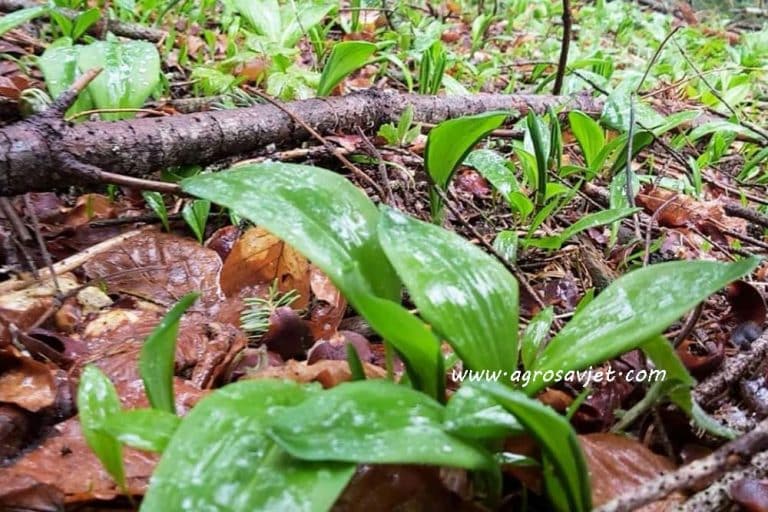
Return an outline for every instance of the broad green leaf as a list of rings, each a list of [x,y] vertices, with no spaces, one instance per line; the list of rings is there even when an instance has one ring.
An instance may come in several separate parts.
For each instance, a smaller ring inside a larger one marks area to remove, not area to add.
[[[236,10],[243,16],[258,33],[264,36],[271,42],[279,42],[282,36],[282,26],[280,6],[277,0],[233,0],[233,4]]]
[[[500,126],[509,113],[503,112],[488,112],[486,113],[444,121],[431,130],[428,136],[425,151],[425,167],[435,186],[441,189],[446,188],[455,170],[462,162],[478,141]],[[437,218],[442,208],[442,203],[439,197],[432,196],[432,208],[433,218]]]
[[[380,246],[376,232],[379,212],[364,193],[341,175],[319,168],[285,163],[264,163],[239,167],[235,170],[220,173],[199,175],[183,180],[181,186],[185,192],[210,200],[233,210],[243,217],[263,227],[295,248],[321,269],[344,294],[353,306],[357,306],[355,292],[358,278],[368,288],[368,292],[380,297],[399,302],[401,284]],[[356,264],[357,276],[350,276],[345,273]]]
[[[548,249],[558,249],[567,241],[572,237],[581,232],[591,228],[608,224],[622,219],[638,211],[638,208],[616,208],[601,211],[589,214],[583,217],[564,230],[560,235],[549,236],[535,239],[528,239],[523,241],[524,245]]]
[[[156,191],[143,191],[142,196],[146,204],[150,207],[160,220],[163,227],[166,231],[170,231],[168,212],[165,204],[163,195]]]
[[[315,463],[293,459],[266,436],[266,423],[284,407],[297,404],[318,391],[288,381],[260,380],[238,382],[217,390],[197,404],[183,420],[168,445],[150,481],[150,485],[141,507],[141,511],[150,512],[162,510],[203,510],[211,512],[294,510],[325,512],[331,507],[354,473],[355,465],[327,462]]]
[[[524,393],[512,390],[496,382],[486,382],[471,385],[480,391],[486,393],[508,410],[535,440],[553,467],[559,486],[566,494],[569,506],[566,510],[577,512],[591,510],[591,494],[588,471],[576,434],[566,419],[558,414],[551,408],[534,399],[528,397]]]
[[[532,368],[539,371],[525,389],[528,394],[533,394],[547,385],[542,372],[565,370],[580,370],[609,359],[636,348],[649,339],[659,334],[687,311],[716,291],[753,270],[760,260],[755,257],[729,264],[707,261],[687,261],[663,263],[632,271],[615,281],[577,314],[543,350]]]
[[[119,442],[112,436],[103,431],[106,420],[121,409],[120,402],[114,386],[107,376],[95,366],[87,365],[81,375],[77,395],[77,403],[80,422],[83,434],[88,445],[110,475],[121,488],[125,488],[125,473],[122,456],[122,448]]]
[[[13,29],[35,18],[45,14],[48,10],[48,6],[35,6],[22,9],[9,13],[4,14],[0,19],[0,36]]]
[[[103,430],[123,444],[141,450],[162,453],[182,420],[178,416],[158,409],[136,409],[134,410],[123,410],[110,415],[103,424]]]
[[[186,204],[182,211],[182,216],[201,244],[202,245],[211,204],[209,200],[196,200]]]
[[[398,303],[377,297],[358,288],[353,294],[356,298],[356,309],[368,322],[372,328],[398,352],[405,365],[412,386],[439,401],[444,400],[445,388],[445,374],[439,340],[435,336],[429,326],[409,312]],[[359,274],[352,270],[351,275]]]
[[[347,41],[335,44],[328,59],[325,64],[320,80],[317,91],[317,96],[321,97],[329,95],[336,86],[347,76],[364,65],[372,54],[378,49],[375,44],[363,41]]]
[[[460,387],[451,397],[445,409],[444,427],[448,432],[465,439],[480,441],[490,441],[503,439],[509,436],[524,433],[524,429],[515,417],[511,414],[488,394],[479,392],[472,386],[466,385]]]
[[[299,404],[275,414],[269,429],[270,436],[284,449],[292,455],[303,460],[388,464],[392,463],[421,464],[488,470],[494,465],[490,453],[445,432],[443,428],[444,407],[424,394],[393,382],[379,379],[344,383],[311,397]]]
[[[95,68],[103,68],[102,72],[92,81],[88,88],[95,106],[101,109],[120,108],[135,109],[141,107],[160,82],[160,60],[158,51],[153,44],[141,41],[99,41],[79,48],[78,66],[82,72]],[[136,114],[132,112],[102,114],[102,119],[110,120],[132,118]]]
[[[587,167],[591,168],[596,159],[598,154],[605,144],[605,138],[603,130],[597,122],[582,112],[578,111],[571,111],[568,116],[571,129],[581,149]]]
[[[183,314],[199,297],[199,293],[189,293],[180,299],[165,316],[160,323],[147,338],[141,349],[138,366],[148,399],[153,408],[158,409],[174,414],[175,410],[173,390],[173,373],[174,369],[176,341],[180,319]]]
[[[72,40],[68,38],[61,38],[49,46],[38,60],[38,65],[43,74],[50,97],[55,99],[68,89],[80,74],[78,63],[79,47],[72,46]],[[90,93],[87,89],[80,93],[73,106],[68,109],[67,115],[92,109],[93,105]]]
[[[438,333],[446,338],[469,368],[510,370],[516,368],[517,356],[518,299],[518,282],[497,260],[457,235],[440,227],[422,222],[387,207],[382,212],[379,228],[379,236],[384,251],[405,284],[422,317],[433,326]]]
[[[521,356],[524,368],[529,369],[533,367],[537,355],[547,337],[554,318],[554,309],[550,306],[541,311],[532,318],[526,329],[521,342]]]
[[[720,423],[705,412],[693,399],[692,392],[695,381],[678,357],[673,347],[664,336],[656,336],[643,344],[641,348],[653,362],[657,370],[665,372],[663,379],[654,384],[658,384],[674,403],[679,407],[701,428],[714,435],[732,439],[738,434]]]

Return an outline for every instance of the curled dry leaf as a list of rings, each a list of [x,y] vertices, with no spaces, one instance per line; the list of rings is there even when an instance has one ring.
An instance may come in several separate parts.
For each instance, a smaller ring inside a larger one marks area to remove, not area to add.
[[[129,239],[109,250],[94,256],[84,266],[87,276],[92,279],[103,279],[110,290],[127,294],[168,307],[172,305],[187,293],[197,291],[201,293],[199,303],[201,308],[206,309],[216,308],[223,297],[219,284],[219,276],[221,269],[221,260],[214,250],[207,249],[190,239],[152,231],[147,231]]]
[[[729,489],[729,493],[732,500],[742,507],[745,512],[764,512],[768,511],[768,481],[745,478],[732,483]]]
[[[230,225],[218,229],[205,241],[204,246],[215,251],[218,254],[222,261],[225,261],[234,246],[240,235],[240,229],[236,226]]]
[[[268,321],[268,328],[262,339],[263,344],[271,351],[275,352],[284,359],[305,359],[306,351],[312,346],[313,340],[308,325],[295,310],[289,307],[278,307],[270,315]]]
[[[99,194],[86,194],[78,197],[76,201],[75,206],[65,212],[64,215],[63,224],[70,227],[75,227],[83,225],[94,220],[112,218],[116,216],[117,209],[114,203],[106,196]]]
[[[36,412],[53,405],[57,397],[56,368],[51,365],[40,362],[21,354],[11,347],[11,350],[0,350],[0,402],[10,403],[32,412]]]
[[[684,339],[676,349],[676,351],[679,357],[685,366],[693,376],[699,379],[706,377],[716,370],[722,365],[724,358],[724,347],[722,343],[717,343],[713,341],[709,341],[703,344],[691,339]]]
[[[268,367],[247,376],[247,378],[260,379],[268,378],[292,380],[301,383],[319,382],[325,388],[331,388],[340,383],[351,380],[351,374],[347,361],[320,361],[311,365],[293,360],[288,360],[284,366]],[[363,363],[365,374],[368,379],[385,378],[386,372],[383,368],[367,363]]]
[[[674,464],[666,458],[652,452],[637,440],[626,436],[602,433],[579,436],[580,441],[589,471],[592,488],[592,498],[594,506],[599,506],[675,468]],[[646,512],[667,510],[684,500],[679,493],[675,493],[662,500],[650,504],[638,510]]]
[[[726,293],[732,314],[738,323],[730,333],[730,341],[734,346],[744,349],[748,349],[752,342],[756,340],[762,333],[766,317],[766,305],[761,293],[752,285],[744,281],[739,280],[730,284],[726,287]]]
[[[722,202],[717,200],[704,202],[700,202],[689,196],[681,195],[669,190],[648,184],[643,187],[637,197],[637,204],[643,207],[651,214],[661,209],[657,217],[659,225],[669,227],[695,226],[711,234],[713,229],[720,229],[725,228],[742,233],[746,233],[747,222],[743,219],[727,216],[724,211]]]
[[[223,264],[220,281],[222,290],[228,296],[236,296],[243,287],[261,284],[270,284],[276,280],[278,290],[283,293],[295,290],[300,295],[292,305],[295,309],[302,309],[307,306],[309,298],[309,265],[306,259],[294,249],[261,227],[249,228],[238,240]]]
[[[354,347],[361,361],[366,362],[372,362],[373,356],[370,344],[366,338],[357,333],[350,331],[339,331],[327,340],[320,340],[312,349],[308,357],[308,363],[313,364],[322,360],[347,360],[347,345],[350,344]]]
[[[0,348],[10,342],[10,332],[8,328],[10,324],[15,325],[19,330],[24,331],[35,324],[38,320],[53,305],[56,289],[53,283],[49,281],[44,283],[13,292],[0,295]],[[70,274],[58,276],[57,282],[61,291],[65,293],[76,288],[78,284],[75,278]]]
[[[309,275],[310,287],[315,299],[311,308],[309,324],[314,339],[327,339],[336,332],[345,314],[347,303],[340,291],[333,284],[327,276],[316,265],[311,265]]]

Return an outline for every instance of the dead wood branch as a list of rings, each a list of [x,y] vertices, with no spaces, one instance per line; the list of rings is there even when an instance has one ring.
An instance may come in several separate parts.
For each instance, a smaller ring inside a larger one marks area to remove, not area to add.
[[[247,108],[110,122],[102,121],[73,124],[57,119],[38,116],[0,129],[0,195],[14,195],[36,190],[45,190],[96,179],[97,173],[78,173],[72,164],[74,158],[87,168],[136,177],[146,176],[165,168],[182,165],[210,163],[223,158],[247,153],[271,144],[293,147],[311,137],[310,133],[282,110],[269,103]],[[530,110],[542,113],[549,108],[578,109],[597,116],[602,110],[602,102],[588,97],[480,94],[471,96],[425,96],[402,94],[390,91],[368,90],[341,97],[297,101],[286,104],[292,113],[321,134],[352,132],[355,128],[374,129],[385,123],[396,121],[408,104],[413,106],[416,121],[435,123],[451,118],[495,110],[507,110],[525,114]]]

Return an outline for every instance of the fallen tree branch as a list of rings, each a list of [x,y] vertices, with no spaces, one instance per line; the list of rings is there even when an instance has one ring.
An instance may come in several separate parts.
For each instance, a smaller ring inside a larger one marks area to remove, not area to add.
[[[675,491],[688,489],[703,481],[723,474],[737,467],[747,465],[754,454],[768,449],[768,420],[763,420],[756,428],[739,438],[723,446],[708,456],[681,467],[674,471],[666,473],[655,479],[634,489],[596,509],[596,512],[619,512],[636,510],[642,506],[662,498]]]
[[[102,18],[88,29],[88,33],[102,39],[106,33],[110,32],[116,35],[132,39],[137,39],[158,42],[164,39],[167,34],[165,31],[145,26],[140,24],[124,22],[118,20]],[[11,12],[27,8],[45,5],[45,3],[28,0],[0,0],[0,12]],[[75,10],[64,8],[57,8],[58,12],[71,19],[76,18],[80,13]]]
[[[91,168],[134,177],[147,176],[158,170],[174,166],[209,163],[226,157],[248,153],[271,144],[294,147],[300,142],[311,138],[311,134],[286,113],[273,105],[265,104],[247,108],[108,122],[102,121],[73,124],[43,116],[37,116],[0,129],[0,195],[13,195],[38,190],[45,190],[96,179],[95,173],[72,173],[72,158]],[[481,94],[470,96],[420,96],[372,89],[341,97],[303,100],[286,104],[290,111],[319,133],[351,132],[356,127],[374,129],[387,122],[395,122],[408,105],[413,106],[415,121],[438,123],[446,119],[495,110],[510,110],[525,115],[530,109],[542,114],[549,108],[577,109],[596,116],[602,111],[602,102],[586,96],[550,96]]]

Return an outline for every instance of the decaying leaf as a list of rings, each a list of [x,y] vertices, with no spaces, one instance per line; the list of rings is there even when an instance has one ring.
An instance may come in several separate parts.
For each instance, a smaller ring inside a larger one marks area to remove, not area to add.
[[[278,290],[283,293],[295,290],[300,296],[291,306],[300,310],[307,306],[309,298],[309,264],[303,256],[281,240],[260,227],[254,227],[247,230],[234,245],[223,265],[220,282],[223,292],[228,296],[237,295],[242,288],[259,284],[270,284],[276,280]]]
[[[335,333],[345,314],[347,302],[341,293],[321,270],[314,265],[311,265],[309,278],[311,290],[315,298],[310,313],[310,329],[315,339],[326,339]]]
[[[675,466],[671,461],[652,452],[638,441],[630,437],[605,433],[583,435],[579,437],[589,470],[592,487],[592,497],[594,506],[599,506],[664,473],[673,470]],[[638,510],[645,512],[668,510],[684,499],[677,493],[669,496],[663,500],[648,505]]]
[[[152,231],[148,231],[131,238],[123,243],[90,259],[84,266],[87,276],[92,279],[103,279],[110,290],[125,293],[164,306],[170,306],[187,293],[197,291],[201,293],[199,304],[202,309],[215,308],[223,298],[219,284],[219,276],[221,269],[221,261],[217,253],[202,246],[190,239]]]
[[[0,350],[0,402],[11,403],[34,413],[54,404],[57,394],[57,389],[55,373],[56,369],[53,365],[40,362],[19,353],[13,348],[6,350]]]
[[[137,365],[138,354],[146,338],[162,319],[164,312],[145,303],[146,309],[127,309],[115,308],[101,313],[86,326],[82,337],[89,355],[78,362],[78,367],[93,362],[116,383],[140,381]],[[201,388],[208,388],[222,376],[237,353],[245,347],[246,341],[241,331],[233,326],[210,321],[203,313],[191,313],[185,314],[180,323],[176,353],[176,374],[189,376],[192,382]]]
[[[19,459],[11,466],[0,469],[0,497],[31,493],[35,489],[46,489],[56,495],[56,489],[62,493],[66,503],[77,503],[100,499],[110,499],[122,494],[86,443],[77,418],[71,418],[55,426],[52,433],[42,444]],[[150,476],[158,459],[158,455],[125,448],[124,455],[128,493],[135,495],[143,495]],[[174,386],[177,411],[184,415],[201,397],[202,392],[184,381],[177,379]],[[124,407],[147,407],[148,403],[140,386],[130,385],[118,385],[117,390]]]

